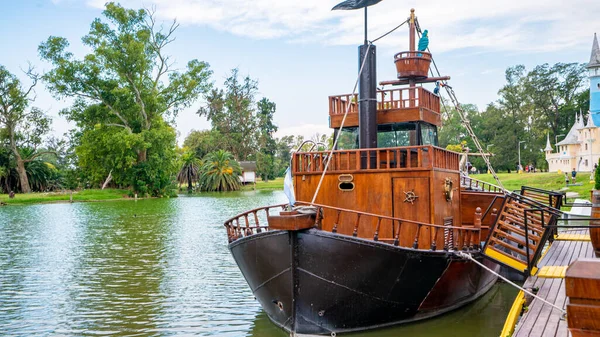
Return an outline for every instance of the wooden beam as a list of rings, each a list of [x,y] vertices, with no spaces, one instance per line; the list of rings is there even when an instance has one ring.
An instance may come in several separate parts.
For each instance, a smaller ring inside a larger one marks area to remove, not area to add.
[[[438,81],[445,81],[450,80],[450,76],[443,76],[439,77],[429,77],[422,79],[415,79],[415,83],[417,84],[422,83],[430,83]],[[383,86],[386,85],[404,85],[409,84],[409,80],[407,79],[402,79],[400,80],[381,81],[379,84]]]

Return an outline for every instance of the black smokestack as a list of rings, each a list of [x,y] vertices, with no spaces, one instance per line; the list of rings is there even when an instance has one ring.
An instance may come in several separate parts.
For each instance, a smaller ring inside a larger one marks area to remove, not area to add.
[[[377,148],[377,123],[376,114],[377,110],[376,89],[376,49],[375,45],[369,46],[365,44],[359,47],[359,71],[366,53],[368,49],[368,52],[359,81],[359,94],[358,98],[359,104],[359,146],[361,149],[368,148]]]

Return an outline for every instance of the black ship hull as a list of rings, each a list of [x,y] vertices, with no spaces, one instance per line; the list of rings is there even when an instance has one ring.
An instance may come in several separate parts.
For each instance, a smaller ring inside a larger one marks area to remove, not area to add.
[[[287,331],[302,334],[329,334],[365,330],[409,322],[438,315],[473,301],[486,292],[496,282],[496,277],[485,271],[474,263],[457,258],[452,253],[409,249],[388,244],[311,229],[300,231],[269,231],[238,239],[229,245],[232,254],[256,298],[272,321]],[[482,261],[494,268],[498,267],[487,261]]]

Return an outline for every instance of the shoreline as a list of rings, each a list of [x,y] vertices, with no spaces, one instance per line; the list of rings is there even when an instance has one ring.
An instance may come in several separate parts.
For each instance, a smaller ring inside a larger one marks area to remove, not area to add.
[[[26,194],[16,194],[14,199],[10,199],[7,194],[0,194],[0,207],[11,206],[18,206],[44,204],[60,204],[90,202],[123,201],[131,201],[149,199],[154,199],[153,197],[141,198],[143,197],[134,198],[129,196],[129,190],[113,189],[107,189],[103,190],[97,189],[90,189],[86,190],[73,192],[73,201],[70,200],[70,193],[66,192],[37,192]],[[266,183],[262,182],[257,182],[255,186],[249,185],[243,186],[240,190],[234,192],[263,191],[270,191],[283,190],[283,179],[281,178]],[[213,192],[198,192],[190,194],[185,190],[178,191],[177,195],[196,196],[200,196],[206,193],[215,193]]]

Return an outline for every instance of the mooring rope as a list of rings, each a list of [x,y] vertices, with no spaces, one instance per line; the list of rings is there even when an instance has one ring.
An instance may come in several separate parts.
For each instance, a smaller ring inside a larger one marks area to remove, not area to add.
[[[547,304],[560,311],[561,313],[566,314],[565,310],[548,301],[537,295],[514,283],[488,267],[478,261],[469,254],[461,251],[455,251],[455,254],[461,257],[466,258],[474,262],[489,272],[497,276],[506,282],[514,287],[543,302]]]
[[[408,22],[408,19],[393,29],[380,36],[372,41],[368,41],[368,45],[358,73],[352,93],[352,97],[354,97],[361,75],[363,71],[366,60],[370,49],[374,42],[379,40],[383,38],[396,30]],[[328,169],[330,158],[332,158],[333,152],[336,148],[339,140],[339,133],[331,148],[328,156],[325,162],[325,166],[321,176],[316,190],[311,203],[315,203],[317,197],[319,192],[325,175]],[[340,125],[339,130],[342,132],[351,104],[348,100],[346,110]]]

